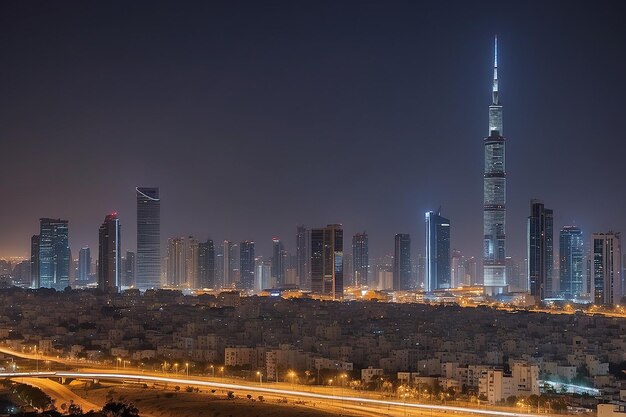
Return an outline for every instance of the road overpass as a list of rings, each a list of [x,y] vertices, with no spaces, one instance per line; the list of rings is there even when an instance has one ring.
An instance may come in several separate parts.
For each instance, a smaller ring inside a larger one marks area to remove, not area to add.
[[[69,379],[85,379],[115,381],[134,381],[138,383],[157,383],[172,384],[180,386],[196,386],[233,391],[240,390],[255,392],[262,394],[268,394],[288,396],[303,399],[310,399],[339,402],[349,405],[367,405],[387,407],[397,407],[403,409],[479,415],[514,417],[529,417],[538,416],[535,414],[523,413],[433,404],[426,404],[356,397],[349,395],[331,395],[327,394],[274,388],[257,385],[249,385],[238,383],[225,383],[178,377],[165,377],[117,372],[24,372],[0,373],[0,378],[18,379],[23,378],[48,378],[64,380]]]

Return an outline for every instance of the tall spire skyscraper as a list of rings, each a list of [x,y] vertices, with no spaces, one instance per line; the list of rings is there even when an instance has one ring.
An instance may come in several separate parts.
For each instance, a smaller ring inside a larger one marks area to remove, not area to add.
[[[492,95],[492,103],[489,107],[489,136],[484,139],[485,158],[484,173],[484,250],[483,261],[484,271],[483,275],[485,291],[489,296],[506,291],[507,282],[506,277],[505,223],[506,211],[505,207],[506,197],[505,148],[505,140],[502,127],[502,108],[499,98],[497,67],[497,36],[494,45],[494,71]]]

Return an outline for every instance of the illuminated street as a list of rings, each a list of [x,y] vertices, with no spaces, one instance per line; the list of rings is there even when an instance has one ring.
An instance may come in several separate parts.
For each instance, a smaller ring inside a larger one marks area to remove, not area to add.
[[[27,377],[50,378],[66,378],[123,381],[133,380],[139,382],[150,382],[209,387],[218,389],[247,391],[287,396],[303,399],[307,398],[327,401],[337,403],[344,403],[354,405],[366,405],[381,407],[394,407],[397,411],[412,410],[422,410],[437,412],[453,412],[462,414],[507,416],[512,417],[527,417],[535,414],[508,412],[439,405],[408,403],[347,396],[322,394],[309,392],[274,388],[241,384],[212,382],[195,379],[164,377],[108,372],[43,372],[39,373],[0,373],[0,378],[23,378]]]

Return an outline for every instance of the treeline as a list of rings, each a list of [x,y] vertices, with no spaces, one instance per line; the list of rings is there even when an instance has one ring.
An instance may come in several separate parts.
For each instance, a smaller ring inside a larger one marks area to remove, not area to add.
[[[17,417],[33,417],[40,416],[49,417],[74,416],[79,417],[83,416],[94,417],[140,417],[139,410],[134,405],[110,399],[101,410],[84,412],[80,406],[72,402],[69,404],[62,404],[60,412],[53,399],[40,389],[23,383],[17,383],[7,379],[0,380],[0,385],[7,389],[27,408],[38,410],[31,412],[21,412],[10,414]]]

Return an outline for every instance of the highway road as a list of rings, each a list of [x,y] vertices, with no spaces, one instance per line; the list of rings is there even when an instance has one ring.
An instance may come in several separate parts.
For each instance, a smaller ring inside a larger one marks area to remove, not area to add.
[[[80,372],[0,373],[0,378],[24,378],[28,377],[41,378],[63,378],[120,381],[132,381],[150,383],[163,383],[177,385],[183,387],[188,385],[235,391],[246,391],[255,393],[294,397],[303,400],[312,400],[335,403],[335,407],[339,404],[349,407],[366,406],[381,408],[394,409],[394,413],[401,409],[404,413],[412,411],[428,411],[436,415],[443,413],[450,414],[479,415],[488,415],[510,417],[524,417],[535,416],[535,414],[502,411],[431,404],[405,403],[397,401],[356,397],[349,395],[344,396],[275,388],[259,385],[247,385],[243,383],[225,383],[178,377],[165,377],[108,371],[110,372]]]
[[[65,386],[52,380],[45,378],[28,377],[24,378],[19,378],[18,381],[22,383],[27,384],[40,389],[43,391],[55,400],[55,404],[60,411],[62,403],[68,405],[72,402],[78,405],[86,412],[92,410],[100,410],[101,408],[77,395]]]

